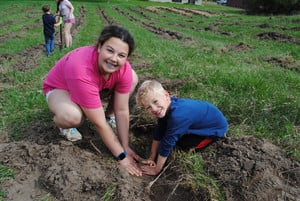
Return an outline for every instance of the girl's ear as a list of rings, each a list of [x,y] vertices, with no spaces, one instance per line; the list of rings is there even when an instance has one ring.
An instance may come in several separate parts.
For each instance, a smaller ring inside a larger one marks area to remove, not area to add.
[[[100,53],[101,45],[98,45],[97,50],[98,53]]]

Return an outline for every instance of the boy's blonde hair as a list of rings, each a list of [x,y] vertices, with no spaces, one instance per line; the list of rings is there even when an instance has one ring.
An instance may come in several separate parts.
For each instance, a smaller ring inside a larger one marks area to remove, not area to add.
[[[151,92],[162,94],[164,94],[165,90],[160,82],[159,82],[155,80],[147,80],[143,82],[139,88],[136,95],[136,101],[138,105],[143,106],[143,102],[148,94]]]

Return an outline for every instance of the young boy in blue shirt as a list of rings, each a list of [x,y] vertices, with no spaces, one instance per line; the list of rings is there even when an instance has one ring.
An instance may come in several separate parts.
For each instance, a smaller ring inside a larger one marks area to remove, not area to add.
[[[158,118],[157,125],[153,133],[153,138],[150,156],[147,161],[141,161],[143,165],[140,167],[145,174],[152,175],[156,175],[161,171],[174,146],[177,145],[184,148],[191,148],[200,149],[205,147],[216,139],[225,137],[228,126],[227,120],[219,109],[210,103],[204,101],[180,98],[172,97],[169,94],[160,83],[154,80],[147,80],[142,83],[137,92],[136,98],[137,104],[145,108],[148,113]]]
[[[45,40],[45,44],[46,54],[48,57],[54,49],[54,44],[55,40],[54,39],[55,27],[59,26],[62,22],[61,16],[59,19],[59,22],[56,22],[56,20],[54,16],[50,13],[50,7],[49,5],[45,5],[42,7],[43,13],[44,13],[42,17],[43,23],[43,31]]]

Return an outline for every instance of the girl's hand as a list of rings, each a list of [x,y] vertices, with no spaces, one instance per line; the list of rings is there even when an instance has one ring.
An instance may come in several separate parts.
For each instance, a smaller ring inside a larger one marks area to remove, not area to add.
[[[124,160],[119,161],[120,164],[129,174],[137,176],[142,176],[142,172],[140,168],[136,165],[136,162],[135,164],[131,158],[130,160],[130,156],[129,158],[128,156],[123,159]]]
[[[133,151],[130,147],[126,147],[125,150],[129,156],[133,158],[135,161],[139,162],[145,159],[142,158]]]

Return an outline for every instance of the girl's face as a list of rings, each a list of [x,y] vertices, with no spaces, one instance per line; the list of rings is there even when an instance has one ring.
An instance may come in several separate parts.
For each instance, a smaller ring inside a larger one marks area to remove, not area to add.
[[[166,91],[163,92],[165,93],[153,92],[149,92],[145,97],[143,101],[143,106],[150,115],[155,116],[158,118],[163,118],[166,114],[167,112],[171,102],[169,93]]]
[[[100,73],[104,75],[110,74],[118,70],[123,67],[123,66],[127,60],[129,51],[129,47],[128,44],[118,38],[114,37],[111,37],[113,38],[108,39],[103,45],[98,47],[97,52],[98,50],[98,65]]]

